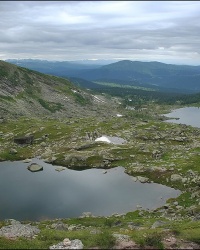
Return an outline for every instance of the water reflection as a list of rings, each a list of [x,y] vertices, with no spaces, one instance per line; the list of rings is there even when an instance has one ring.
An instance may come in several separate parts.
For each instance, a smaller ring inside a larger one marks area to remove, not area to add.
[[[181,118],[177,120],[176,119],[168,120],[166,122],[190,125],[196,127],[200,128],[200,111],[199,107],[185,107],[187,108],[183,108],[177,109],[168,114],[165,115],[165,116],[173,118]]]
[[[138,204],[147,209],[153,209],[164,204],[168,198],[178,196],[181,192],[162,185],[151,183],[142,184],[139,182],[134,182],[131,177],[124,173],[124,168],[118,167],[113,169],[107,170],[107,174],[103,174],[103,169],[92,169],[81,171],[67,170],[60,172],[55,171],[56,167],[34,158],[33,161],[43,166],[43,171],[33,173],[27,170],[27,166],[31,163],[15,162],[0,162],[0,187],[1,191],[0,196],[1,203],[0,210],[0,219],[12,218],[20,220],[38,220],[46,218],[52,219],[59,218],[78,217],[84,212],[90,211],[95,215],[100,215],[105,216],[114,213],[123,213],[136,210]]]

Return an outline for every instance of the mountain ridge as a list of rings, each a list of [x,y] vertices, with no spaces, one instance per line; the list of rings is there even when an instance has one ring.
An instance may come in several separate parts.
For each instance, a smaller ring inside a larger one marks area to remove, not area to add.
[[[110,109],[112,115],[112,109],[115,110],[112,101],[107,99],[103,96],[99,97],[102,101],[97,102],[97,99],[86,89],[81,89],[76,86],[68,79],[60,78],[56,76],[46,75],[36,71],[23,68],[0,60],[0,116],[20,116],[24,115],[29,116],[43,116],[48,115],[56,117],[83,117],[88,115],[93,116],[97,114],[102,115],[106,115],[106,110]]]
[[[79,78],[90,81],[102,81],[106,80],[115,82],[115,79],[123,81],[133,81],[133,85],[137,82],[140,84],[149,84],[149,85],[172,89],[173,88],[177,90],[177,92],[182,89],[195,93],[200,91],[200,66],[167,64],[155,61],[150,62],[134,61],[128,60],[124,60],[101,66],[103,65],[91,64],[78,64],[65,61],[63,62],[54,62],[34,60],[30,62],[21,60],[14,61],[10,60],[13,64],[20,63],[24,67],[31,68],[43,73],[64,77],[74,77]]]

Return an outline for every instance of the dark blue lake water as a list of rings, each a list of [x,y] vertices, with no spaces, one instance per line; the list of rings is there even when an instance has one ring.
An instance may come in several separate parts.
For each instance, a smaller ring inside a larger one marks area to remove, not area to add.
[[[120,167],[108,170],[104,175],[102,169],[93,169],[81,171],[69,170],[69,169],[59,172],[55,171],[56,166],[45,163],[38,159],[33,159],[32,162],[35,162],[43,166],[43,171],[32,173],[26,167],[32,163],[24,163],[20,161],[10,162],[0,162],[0,202],[0,219],[11,218],[21,220],[36,220],[60,218],[78,217],[84,212],[92,212],[93,215],[107,216],[113,213],[124,213],[136,210],[139,204],[145,209],[154,209],[159,206],[164,205],[167,199],[173,197],[177,197],[181,192],[172,188],[153,183],[147,183],[143,184],[139,182],[134,182],[131,177],[124,173],[124,168]]]

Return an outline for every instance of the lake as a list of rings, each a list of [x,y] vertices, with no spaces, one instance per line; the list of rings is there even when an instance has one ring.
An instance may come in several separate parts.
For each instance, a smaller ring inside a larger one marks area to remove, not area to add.
[[[118,167],[108,170],[104,175],[102,169],[92,169],[80,171],[71,170],[67,169],[60,172],[55,171],[56,166],[46,163],[38,159],[32,159],[31,163],[24,163],[21,161],[9,162],[0,162],[0,190],[1,188],[0,199],[1,203],[0,210],[0,220],[11,218],[18,220],[37,220],[63,218],[78,217],[84,212],[90,212],[97,216],[108,216],[114,213],[124,213],[136,210],[139,204],[145,209],[154,209],[163,205],[168,198],[174,198],[180,195],[181,191],[155,183],[146,183],[134,182],[131,176],[124,173],[124,167]],[[27,168],[33,162],[43,166],[43,171],[31,173]]]
[[[170,113],[169,114],[165,114],[165,116],[172,118],[181,118],[177,120],[175,119],[166,120],[166,122],[182,124],[191,125],[191,126],[200,128],[200,108],[196,107],[185,107],[187,108],[182,108],[174,110]]]

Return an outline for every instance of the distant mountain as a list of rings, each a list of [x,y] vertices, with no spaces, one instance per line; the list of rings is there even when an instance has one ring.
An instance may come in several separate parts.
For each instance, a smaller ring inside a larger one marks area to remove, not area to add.
[[[11,63],[41,72],[47,74],[65,77],[71,77],[79,79],[79,86],[83,83],[83,86],[90,86],[96,88],[97,86],[91,82],[107,82],[120,83],[120,85],[126,85],[128,84],[134,86],[145,86],[151,88],[156,88],[157,90],[178,92],[193,93],[200,92],[200,66],[176,65],[157,62],[145,62],[125,60],[105,65],[95,64],[98,62],[94,61],[94,62],[86,60],[70,62],[65,61],[63,62],[54,62],[38,60],[14,60],[11,59],[7,60]],[[88,85],[84,80],[90,81],[91,84]]]
[[[187,89],[194,92],[200,92],[200,66],[174,65],[170,64],[166,64],[158,62],[144,62],[124,60],[118,62],[103,66],[99,68],[81,72],[77,74],[77,77],[83,78],[92,81],[105,81],[105,79],[111,81],[115,81],[115,79],[126,81],[136,81],[142,84],[149,84],[166,88],[181,89]]]
[[[103,65],[85,63],[77,61],[72,62],[66,61],[61,61],[63,62],[57,61],[38,60],[36,59],[19,59],[21,60],[13,59],[9,59],[5,61],[13,64],[43,73],[58,76],[66,76],[64,77],[71,76],[75,76],[75,75],[83,70],[88,71],[86,70],[95,69],[102,66]]]
[[[74,85],[70,80],[40,73],[35,71],[24,68],[2,61],[0,61],[0,117],[10,117],[27,116],[36,117],[40,116],[61,117],[81,117],[101,115],[104,116],[117,113],[115,111],[116,104],[112,100],[100,95],[97,97],[86,90],[81,89]]]
[[[80,60],[70,61],[68,62],[80,64],[91,65],[107,65],[113,63],[118,62],[118,60],[114,60],[102,59],[103,60],[99,59],[95,60],[89,59],[85,60]]]

